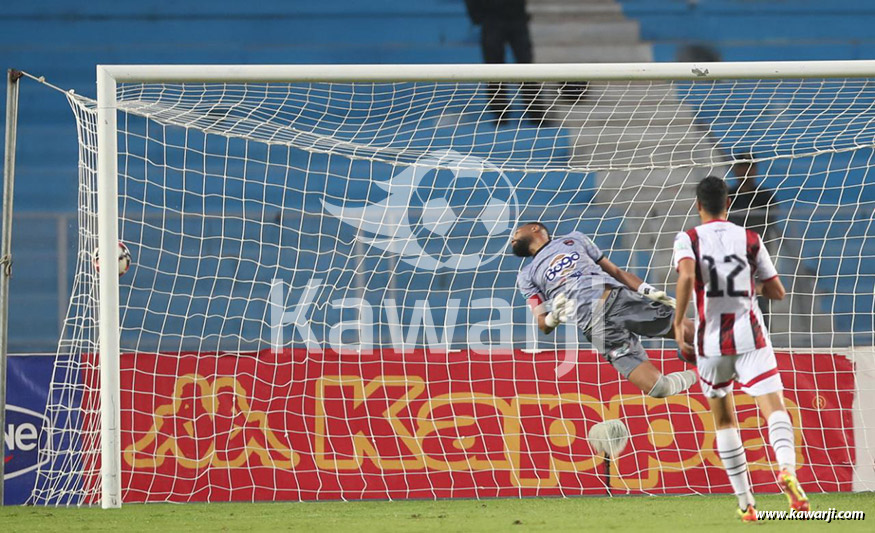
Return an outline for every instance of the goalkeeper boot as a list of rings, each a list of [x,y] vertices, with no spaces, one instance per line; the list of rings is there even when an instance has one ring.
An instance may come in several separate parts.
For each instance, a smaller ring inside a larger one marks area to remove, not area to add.
[[[737,509],[738,516],[739,516],[742,522],[753,522],[758,521],[756,511],[753,505],[748,505],[745,510]]]
[[[782,469],[778,475],[778,482],[781,489],[787,497],[790,509],[798,511],[808,511],[810,507],[809,501],[807,496],[801,487],[795,475],[786,469]]]

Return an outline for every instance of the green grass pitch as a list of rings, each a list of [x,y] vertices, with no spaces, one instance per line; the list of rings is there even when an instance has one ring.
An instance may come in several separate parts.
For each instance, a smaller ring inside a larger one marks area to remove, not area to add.
[[[160,531],[164,532],[239,531],[365,532],[472,531],[629,531],[644,532],[720,531],[750,527],[799,531],[875,531],[875,493],[811,494],[813,509],[863,510],[867,519],[861,522],[837,521],[832,523],[791,521],[743,524],[734,516],[735,499],[730,496],[625,497],[598,497],[417,501],[361,501],[347,502],[170,504],[128,505],[119,510],[25,507],[0,507],[0,529],[4,532],[64,531]],[[758,510],[785,510],[786,503],[782,495],[758,496]]]

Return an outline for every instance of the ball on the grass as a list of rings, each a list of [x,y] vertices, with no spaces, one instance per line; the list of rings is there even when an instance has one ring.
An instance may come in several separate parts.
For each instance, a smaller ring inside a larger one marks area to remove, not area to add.
[[[119,241],[118,246],[118,275],[122,276],[129,270],[132,263],[132,256],[130,251],[123,242]],[[94,256],[94,264],[95,268],[99,273],[100,269],[99,253],[97,249],[95,249]]]
[[[598,455],[602,455],[606,454],[613,458],[618,456],[625,448],[628,442],[630,435],[628,428],[621,420],[614,419],[595,424],[591,427],[587,435],[587,440],[590,446]]]

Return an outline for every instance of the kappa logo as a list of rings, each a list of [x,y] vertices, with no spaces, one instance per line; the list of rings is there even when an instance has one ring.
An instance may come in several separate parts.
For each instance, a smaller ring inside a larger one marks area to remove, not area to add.
[[[558,254],[551,259],[550,264],[546,272],[546,277],[547,281],[552,281],[561,276],[566,276],[572,273],[577,262],[580,258],[580,254],[576,251],[572,251],[574,252]]]
[[[505,253],[506,244],[519,211],[514,185],[497,166],[484,159],[450,150],[437,150],[426,153],[415,163],[404,167],[387,181],[374,181],[373,185],[387,193],[383,199],[360,206],[336,205],[323,200],[324,209],[345,224],[356,229],[356,239],[365,244],[399,256],[400,260],[420,270],[452,269],[457,271],[471,270],[494,261]]]
[[[48,418],[42,414],[14,405],[6,405],[6,425],[3,436],[5,440],[6,454],[4,458],[5,472],[5,479],[10,479],[32,471],[49,461],[46,454],[40,462],[39,445],[39,434],[50,427]]]
[[[123,450],[123,460],[133,468],[160,468],[169,457],[180,467],[194,470],[209,467],[231,468],[247,465],[292,469],[299,461],[301,457],[288,446],[288,437],[270,427],[266,412],[253,409],[250,405],[248,391],[233,377],[222,377],[211,379],[195,374],[187,374],[177,379],[171,401],[154,409],[152,428]]]

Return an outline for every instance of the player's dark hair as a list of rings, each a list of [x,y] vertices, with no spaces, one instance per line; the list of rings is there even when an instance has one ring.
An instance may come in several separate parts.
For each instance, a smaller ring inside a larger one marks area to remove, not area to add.
[[[703,210],[712,215],[720,215],[726,210],[728,194],[728,189],[724,180],[714,176],[708,176],[701,181],[697,186],[696,191],[696,196],[701,205]]]
[[[532,256],[542,249],[547,243],[543,244],[537,251],[532,252],[531,247],[533,240],[534,234],[533,230],[528,232],[523,232],[520,236],[515,238],[512,242],[512,250],[513,254],[519,257],[528,257]],[[533,226],[544,232],[547,238],[547,242],[549,242],[550,238],[549,232],[544,224],[537,222],[528,222],[519,227],[521,229]]]
[[[539,227],[549,238],[550,234],[550,233],[548,229],[543,223],[539,222],[531,222],[530,225],[534,225]]]

